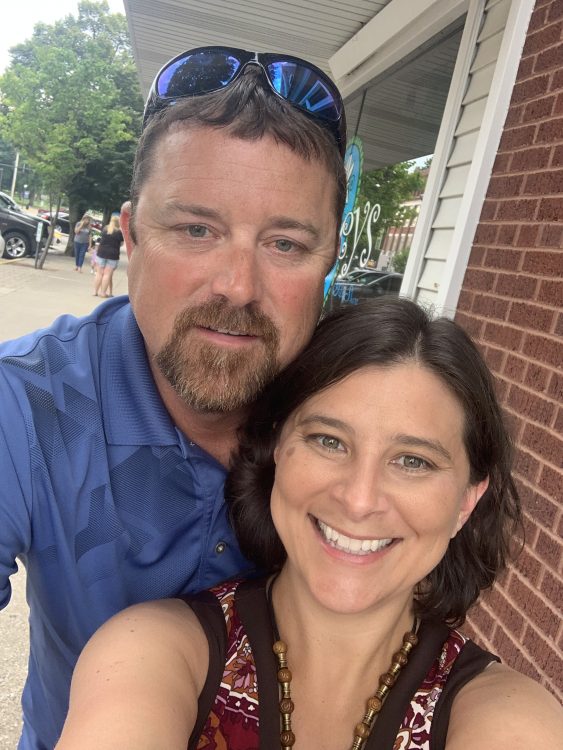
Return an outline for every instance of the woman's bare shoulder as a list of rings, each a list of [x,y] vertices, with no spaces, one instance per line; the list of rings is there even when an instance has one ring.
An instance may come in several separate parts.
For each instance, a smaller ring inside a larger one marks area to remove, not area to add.
[[[206,636],[192,610],[183,601],[170,599],[135,605],[114,616],[97,631],[82,652],[73,676],[68,717],[58,748],[62,750],[109,750],[115,748],[142,750],[156,747],[185,748],[196,718],[198,698],[205,682],[208,666],[208,645]]]
[[[460,690],[453,703],[446,745],[447,750],[528,750],[532,747],[556,747],[563,733],[563,710],[554,697],[543,687],[536,682],[504,665],[494,663]]]

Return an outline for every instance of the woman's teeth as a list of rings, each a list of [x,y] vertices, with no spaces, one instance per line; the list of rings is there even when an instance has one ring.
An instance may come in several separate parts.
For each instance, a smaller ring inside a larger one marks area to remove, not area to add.
[[[321,521],[317,519],[317,525],[323,536],[328,543],[335,548],[355,555],[366,555],[378,551],[391,544],[393,538],[385,539],[359,539],[348,537],[343,534],[336,531]]]

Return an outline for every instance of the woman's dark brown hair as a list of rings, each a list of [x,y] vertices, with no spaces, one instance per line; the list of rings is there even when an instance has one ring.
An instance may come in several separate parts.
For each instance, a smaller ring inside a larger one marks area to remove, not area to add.
[[[418,587],[415,604],[420,617],[442,620],[454,625],[463,623],[467,611],[483,589],[490,587],[507,562],[513,532],[521,526],[520,502],[511,474],[512,453],[511,444],[495,394],[491,375],[475,345],[459,325],[446,318],[433,319],[420,307],[407,299],[387,298],[343,308],[320,323],[309,345],[295,361],[287,367],[265,391],[253,408],[241,433],[240,448],[227,482],[226,495],[234,527],[243,553],[265,571],[278,570],[285,560],[286,554],[273,524],[270,512],[270,496],[274,480],[273,452],[285,420],[307,399],[363,367],[387,367],[413,361],[436,375],[459,401],[465,415],[464,442],[470,465],[470,480],[473,485],[489,476],[489,486],[466,524],[450,542],[445,557]]]

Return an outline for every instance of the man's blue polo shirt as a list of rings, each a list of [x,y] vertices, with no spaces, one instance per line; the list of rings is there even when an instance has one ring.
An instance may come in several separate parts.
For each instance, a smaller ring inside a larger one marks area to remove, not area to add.
[[[92,633],[113,614],[134,603],[204,589],[249,568],[237,547],[223,504],[224,468],[175,428],[159,396],[148,365],[144,344],[126,297],[107,301],[86,318],[62,316],[51,327],[0,346],[0,608],[8,603],[11,591],[9,580],[19,556],[26,567],[31,639],[29,672],[23,695],[24,731],[19,750],[51,750],[59,736],[67,708],[70,679],[77,656]]]

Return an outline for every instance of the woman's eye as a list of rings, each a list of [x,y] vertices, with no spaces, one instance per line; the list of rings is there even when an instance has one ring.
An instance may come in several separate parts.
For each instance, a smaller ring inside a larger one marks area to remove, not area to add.
[[[327,450],[332,451],[341,451],[344,449],[341,441],[334,437],[327,435],[315,435],[313,437],[319,445]]]
[[[186,227],[186,232],[190,237],[199,238],[205,237],[209,231],[207,227],[204,225],[193,224],[195,225],[190,225]]]
[[[428,469],[432,467],[429,462],[417,456],[407,454],[400,457],[395,462],[407,469],[415,470],[422,469]]]

